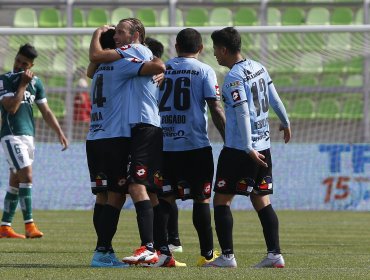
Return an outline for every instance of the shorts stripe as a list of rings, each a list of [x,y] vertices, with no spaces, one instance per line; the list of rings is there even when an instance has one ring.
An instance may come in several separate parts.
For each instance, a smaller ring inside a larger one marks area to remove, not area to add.
[[[16,170],[20,170],[20,167],[17,161],[11,145],[10,142],[10,140],[7,140],[5,141],[8,149],[9,154],[11,158],[16,169]]]

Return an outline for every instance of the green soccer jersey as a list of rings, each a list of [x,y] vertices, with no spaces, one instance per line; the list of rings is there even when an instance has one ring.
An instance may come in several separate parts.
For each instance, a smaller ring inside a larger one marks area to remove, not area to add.
[[[46,99],[44,87],[40,79],[35,76],[28,85],[24,94],[24,98],[17,112],[13,115],[8,113],[2,105],[0,105],[1,113],[1,120],[2,118],[0,137],[1,138],[7,135],[24,135],[35,136],[35,127],[32,107],[34,102],[39,103],[46,102]],[[20,73],[10,72],[0,76],[0,102],[4,96],[14,96],[20,83],[21,77]]]

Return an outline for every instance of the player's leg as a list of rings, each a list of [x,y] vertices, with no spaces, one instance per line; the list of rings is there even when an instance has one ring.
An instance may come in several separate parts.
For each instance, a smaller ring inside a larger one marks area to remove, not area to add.
[[[220,267],[236,267],[237,265],[234,254],[233,239],[233,218],[230,206],[234,195],[243,195],[248,196],[253,187],[248,188],[248,185],[252,185],[247,178],[254,174],[254,164],[246,153],[237,149],[224,148],[221,152],[218,161],[216,176],[216,181],[214,185],[214,216],[216,231],[221,249],[223,253],[217,259],[205,265],[207,266]]]
[[[16,136],[10,135],[3,138],[2,142],[4,150],[12,171],[9,178],[9,184],[13,189],[18,188],[18,195],[25,224],[26,238],[39,238],[43,236],[42,232],[38,230],[33,220],[32,211],[32,165],[34,157],[34,144],[32,136]],[[10,212],[15,211],[14,207]]]
[[[14,216],[18,204],[19,198],[19,189],[18,184],[13,183],[11,184],[10,182],[12,181],[10,178],[9,182],[9,186],[6,193],[4,200],[4,208],[2,217],[1,221],[0,232],[0,238],[25,238],[25,235],[16,233],[12,227],[11,226]],[[10,176],[9,178],[15,177],[15,176],[12,170],[10,170]],[[15,186],[15,185],[18,187],[12,187],[12,185]]]
[[[267,257],[255,266],[256,268],[271,267],[283,268],[285,264],[283,257],[281,254],[279,238],[279,223],[278,218],[270,202],[269,194],[273,194],[272,169],[272,164],[270,151],[269,149],[261,152],[265,155],[265,160],[268,164],[268,168],[260,168],[258,176],[256,179],[256,184],[250,198],[254,208],[258,214],[262,227],[265,241],[267,248]]]
[[[153,227],[153,223],[154,215],[153,208],[147,193],[146,187],[151,185],[155,172],[158,171],[161,163],[162,149],[162,144],[163,138],[161,129],[151,125],[141,124],[136,126],[132,129],[131,146],[130,154],[131,156],[131,161],[129,173],[129,193],[134,203],[137,216],[137,221],[141,243],[141,247],[134,251],[133,255],[122,259],[124,262],[132,264],[147,263],[154,263],[158,261],[158,257],[154,248]]]
[[[178,207],[176,201],[175,201],[169,205],[171,205],[167,226],[168,236],[169,249],[170,247],[171,252],[183,252],[183,247],[182,247],[179,235],[178,222]]]
[[[168,244],[167,233],[167,226],[168,216],[162,207],[163,203],[163,199],[159,200],[157,194],[153,192],[149,192],[150,199],[153,205],[154,217],[153,228],[154,246],[157,251],[158,257],[159,258],[157,262],[150,265],[152,267],[184,267],[187,265],[184,263],[182,263],[175,260],[173,255],[169,248]]]
[[[127,175],[125,167],[128,161],[128,138],[121,138],[105,139],[90,141],[86,141],[87,156],[90,174],[92,192],[96,195],[96,201],[95,210],[99,210],[93,216],[94,225],[97,235],[97,245],[91,263],[91,267],[115,267],[124,268],[128,266],[121,262],[116,257],[112,245],[112,240],[116,232],[120,212],[125,200],[124,189]]]

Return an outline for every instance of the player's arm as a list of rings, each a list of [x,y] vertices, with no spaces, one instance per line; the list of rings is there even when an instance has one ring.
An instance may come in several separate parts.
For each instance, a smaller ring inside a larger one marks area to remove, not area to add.
[[[24,93],[26,90],[28,84],[32,79],[34,74],[30,70],[26,70],[24,73],[20,74],[21,75],[21,80],[17,90],[14,94],[10,95],[6,95],[1,98],[1,101],[2,105],[6,111],[10,114],[15,114],[19,108],[21,103],[24,98]]]
[[[268,84],[269,96],[269,102],[274,111],[275,111],[281,122],[279,130],[284,132],[284,139],[285,143],[289,143],[291,136],[291,131],[290,124],[285,107],[278,94],[274,85],[272,81],[271,80]]]
[[[142,76],[148,76],[157,75],[165,72],[166,68],[165,69],[165,65],[162,60],[156,57],[155,57],[150,61],[145,61],[143,65],[139,71],[139,75]]]
[[[41,113],[43,118],[48,125],[55,131],[63,148],[62,147],[62,151],[66,150],[67,149],[69,144],[68,141],[63,132],[58,121],[48,105],[48,104],[49,103],[46,102],[42,103],[36,103]]]
[[[100,43],[100,40],[101,34],[113,28],[113,27],[106,25],[105,26],[97,28],[93,34],[90,45],[89,54],[89,56],[90,62],[97,63],[109,63],[118,60],[122,58],[121,55],[114,50],[108,49],[103,49]]]
[[[99,65],[99,64],[91,62],[90,62],[88,66],[87,71],[86,73],[88,78],[92,79]]]
[[[248,154],[256,163],[265,167],[268,167],[267,163],[263,161],[265,157],[257,151],[253,149],[252,144],[251,131],[250,116],[250,112],[249,110],[247,101],[245,101],[240,103],[235,107],[234,107],[236,115],[237,124],[242,138],[246,140],[245,146],[245,150]]]
[[[225,126],[226,122],[225,113],[220,101],[215,99],[206,99],[209,109],[211,114],[212,120],[214,124],[218,130],[223,140],[225,141]]]

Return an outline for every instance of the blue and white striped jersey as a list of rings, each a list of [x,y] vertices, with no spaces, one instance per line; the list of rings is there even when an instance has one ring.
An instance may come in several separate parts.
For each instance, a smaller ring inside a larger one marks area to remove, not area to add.
[[[159,106],[164,139],[164,151],[183,151],[201,148],[210,146],[207,130],[208,121],[206,99],[215,99],[220,100],[220,96],[215,71],[209,66],[194,58],[177,57],[167,61],[166,66],[165,79],[161,86],[160,95]]]
[[[225,142],[225,146],[236,149],[245,150],[252,148],[258,151],[264,150],[270,148],[270,130],[268,120],[269,106],[271,105],[285,127],[289,126],[289,121],[284,106],[279,97],[268,73],[265,67],[259,63],[250,59],[246,59],[235,64],[226,76],[222,90],[223,99],[225,104],[226,121]],[[247,114],[244,116],[250,124],[250,134],[243,138],[238,125],[237,118],[240,117],[236,112],[236,108],[247,103]]]

